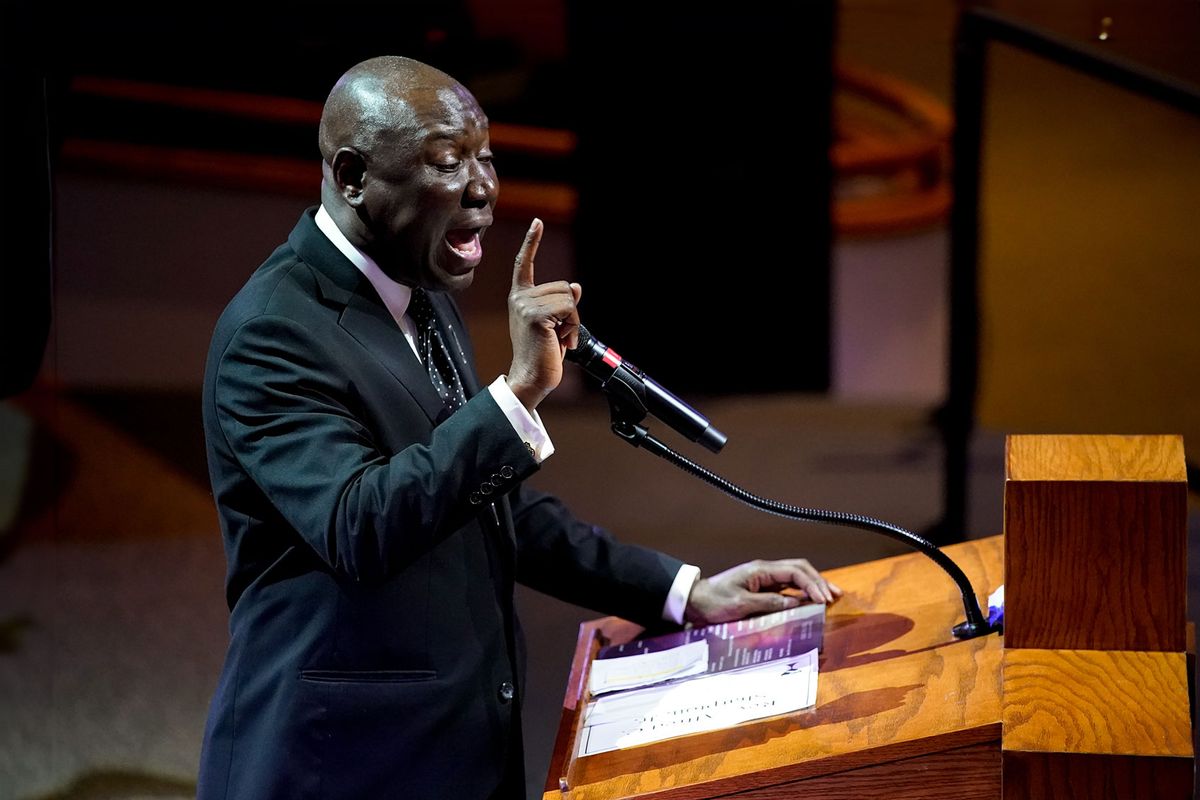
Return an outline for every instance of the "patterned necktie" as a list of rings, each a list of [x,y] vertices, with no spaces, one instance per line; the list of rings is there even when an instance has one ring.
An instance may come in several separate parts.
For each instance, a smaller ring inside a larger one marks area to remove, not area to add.
[[[425,291],[420,288],[414,288],[407,312],[417,327],[418,351],[434,387],[448,409],[452,412],[457,411],[466,401],[462,380],[451,357],[433,307]]]

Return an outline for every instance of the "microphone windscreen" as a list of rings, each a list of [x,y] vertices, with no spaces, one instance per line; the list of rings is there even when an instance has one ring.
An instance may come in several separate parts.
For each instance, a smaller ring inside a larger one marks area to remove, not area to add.
[[[583,363],[589,350],[597,341],[582,323],[577,326],[578,339],[576,347],[568,349],[565,354],[566,358],[576,363]]]

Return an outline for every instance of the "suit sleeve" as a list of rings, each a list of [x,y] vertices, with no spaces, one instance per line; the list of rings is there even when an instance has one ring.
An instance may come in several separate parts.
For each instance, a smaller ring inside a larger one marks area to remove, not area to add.
[[[683,562],[673,557],[651,549],[618,541],[607,530],[583,522],[572,516],[561,501],[550,495],[523,487],[511,495],[518,547],[517,581],[568,602],[603,613],[616,615],[650,627],[663,624],[662,610],[671,585]]]
[[[620,542],[604,529],[580,521],[574,517],[561,501],[550,495],[521,486],[509,494],[517,545],[517,580],[529,587],[571,603],[603,613],[616,615],[650,626],[661,625],[663,608],[672,583],[683,563],[676,558],[650,549]],[[449,306],[461,331],[466,327],[457,307],[450,298]],[[472,369],[476,362],[469,337],[462,340]]]
[[[354,405],[356,395],[349,380],[330,367],[337,363],[302,325],[283,317],[258,316],[239,326],[218,361],[212,398],[214,417],[230,453],[285,520],[335,571],[357,580],[386,579],[473,518],[481,508],[470,500],[472,491],[495,473],[510,474],[513,486],[538,467],[489,394],[483,391],[432,431],[429,442],[417,442],[392,455],[381,451]]]

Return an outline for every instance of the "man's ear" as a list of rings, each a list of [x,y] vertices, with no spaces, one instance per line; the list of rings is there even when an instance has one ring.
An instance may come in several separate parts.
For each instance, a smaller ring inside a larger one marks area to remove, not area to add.
[[[339,194],[349,206],[356,208],[361,205],[366,177],[366,164],[362,154],[352,147],[342,147],[334,154],[331,167],[332,178]]]

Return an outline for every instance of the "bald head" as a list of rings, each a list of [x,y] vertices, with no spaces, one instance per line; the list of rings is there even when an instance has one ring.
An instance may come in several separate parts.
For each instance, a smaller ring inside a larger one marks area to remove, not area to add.
[[[323,162],[322,204],[349,242],[368,254],[394,280],[435,290],[466,288],[482,254],[481,237],[491,223],[498,188],[489,141],[487,119],[468,90],[444,72],[412,59],[388,56],[371,59],[354,66],[339,79],[325,103],[318,133]]]
[[[466,92],[459,83],[442,71],[416,60],[397,56],[383,56],[364,61],[351,68],[335,84],[324,106],[319,129],[319,145],[323,160],[330,164],[339,148],[350,147],[364,153],[371,153],[385,140],[391,139],[412,127],[412,101],[416,96],[451,89]]]

